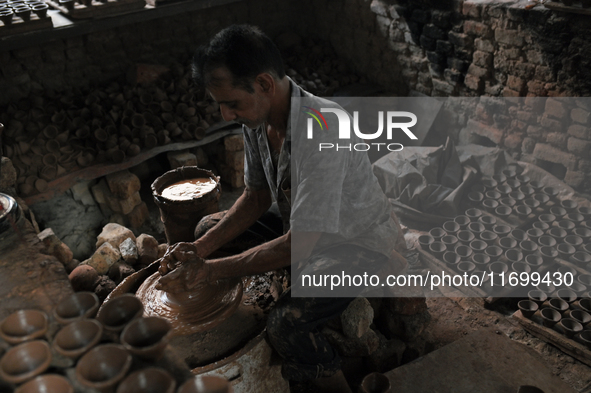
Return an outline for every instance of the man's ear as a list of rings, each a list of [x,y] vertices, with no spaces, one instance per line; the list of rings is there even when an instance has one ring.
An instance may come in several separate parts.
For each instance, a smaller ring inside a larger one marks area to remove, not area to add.
[[[262,92],[265,93],[270,93],[274,92],[275,88],[275,81],[273,77],[268,73],[261,73],[255,78],[255,82],[260,86]]]

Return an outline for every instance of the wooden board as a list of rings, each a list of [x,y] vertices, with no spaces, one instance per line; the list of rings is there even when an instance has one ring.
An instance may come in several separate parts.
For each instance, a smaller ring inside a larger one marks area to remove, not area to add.
[[[513,341],[504,335],[483,329],[445,346],[414,361],[386,373],[392,388],[392,392],[401,393],[423,393],[428,392],[449,393],[516,393],[521,385],[531,385],[539,387],[546,393],[575,393],[576,391],[566,384],[547,367],[540,355],[524,345]]]
[[[542,325],[538,312],[530,319],[523,316],[520,310],[517,310],[511,317],[515,319],[528,331],[537,337],[555,346],[567,354],[590,366],[591,366],[591,350],[585,346],[574,340],[567,337],[555,330]]]
[[[69,10],[65,7],[59,4],[58,0],[44,0],[54,8],[59,10],[64,14],[73,19],[80,19],[99,18],[112,15],[121,14],[146,7],[145,0],[108,0],[107,2],[103,3],[96,0],[92,0],[91,6],[88,6],[76,3],[73,9]]]
[[[39,18],[36,14],[32,13],[29,21],[24,21],[19,17],[14,16],[12,23],[9,25],[5,25],[0,20],[0,37],[4,37],[17,34],[43,29],[49,29],[53,28],[53,23],[51,17],[47,16],[43,18]]]
[[[591,15],[591,8],[583,8],[580,2],[576,2],[570,6],[566,6],[564,3],[550,1],[545,3],[544,2],[544,6],[552,10],[566,12],[582,14],[587,15]]]

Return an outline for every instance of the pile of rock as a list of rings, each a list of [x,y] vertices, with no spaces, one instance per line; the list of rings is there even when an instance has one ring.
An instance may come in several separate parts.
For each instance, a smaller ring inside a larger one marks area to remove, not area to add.
[[[157,240],[152,235],[142,234],[136,238],[131,230],[121,225],[114,223],[108,223],[97,238],[96,250],[90,258],[78,264],[76,261],[65,265],[72,286],[75,291],[94,291],[102,301],[122,280],[136,271],[150,264],[163,255],[167,248],[167,244],[159,245]]]

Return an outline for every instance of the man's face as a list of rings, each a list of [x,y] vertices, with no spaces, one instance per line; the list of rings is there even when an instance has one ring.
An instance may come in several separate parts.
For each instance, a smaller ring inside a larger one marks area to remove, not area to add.
[[[262,91],[260,86],[255,82],[253,85],[254,93],[250,93],[242,88],[233,86],[231,76],[228,70],[224,69],[218,69],[213,71],[215,78],[221,82],[207,87],[208,91],[214,100],[219,104],[221,114],[224,120],[229,121],[235,121],[248,127],[254,129],[261,125],[268,118],[269,108],[269,102],[268,98]]]

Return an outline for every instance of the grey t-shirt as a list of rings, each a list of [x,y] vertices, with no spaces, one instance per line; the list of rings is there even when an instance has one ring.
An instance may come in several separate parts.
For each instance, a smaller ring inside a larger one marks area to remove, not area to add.
[[[392,218],[390,205],[373,174],[367,153],[344,149],[328,149],[319,151],[317,140],[307,139],[306,124],[308,117],[302,110],[302,105],[317,108],[341,108],[336,103],[314,96],[300,88],[290,78],[291,90],[291,107],[286,135],[275,170],[266,133],[262,126],[254,130],[243,126],[245,146],[245,183],[251,189],[269,188],[274,200],[278,202],[287,231],[287,221],[293,232],[323,232],[314,249],[314,253],[339,243],[353,243],[384,254],[390,257],[398,235],[398,227]],[[338,121],[335,115],[325,115],[327,131],[322,135],[323,141],[344,145],[343,141],[338,139]],[[364,142],[355,135],[345,144],[354,144]]]

